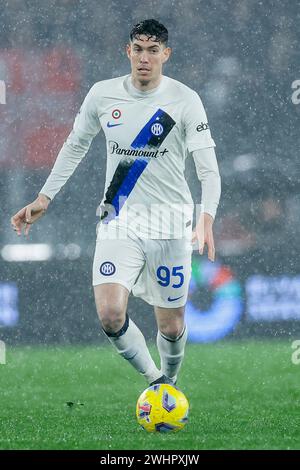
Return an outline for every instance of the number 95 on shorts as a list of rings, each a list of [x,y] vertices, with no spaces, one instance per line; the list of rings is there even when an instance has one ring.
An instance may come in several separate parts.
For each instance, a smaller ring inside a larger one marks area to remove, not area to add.
[[[168,308],[180,307],[186,304],[191,273],[191,266],[192,246],[188,239],[142,239],[136,236],[129,236],[125,239],[97,239],[93,268],[93,286],[108,283],[120,283],[136,296],[141,298],[151,305]]]

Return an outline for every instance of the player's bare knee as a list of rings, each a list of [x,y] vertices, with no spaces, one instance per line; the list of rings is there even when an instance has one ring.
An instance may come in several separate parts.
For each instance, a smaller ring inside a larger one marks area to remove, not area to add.
[[[108,305],[103,306],[99,306],[98,311],[99,318],[101,322],[103,328],[106,332],[111,333],[115,333],[121,329],[124,324],[126,316],[126,313],[123,308],[113,305]]]
[[[176,322],[172,324],[167,324],[161,325],[159,329],[162,334],[172,340],[174,340],[180,336],[183,330],[184,326],[183,322],[179,321],[181,322]]]
[[[114,334],[121,330],[121,329],[124,324],[124,318],[120,319],[121,318],[102,318],[101,321],[102,327],[106,334]]]
[[[165,336],[171,339],[175,339],[180,336],[184,328],[184,316],[185,308],[181,307],[172,309],[168,309],[156,307],[155,310],[158,328],[161,333]]]

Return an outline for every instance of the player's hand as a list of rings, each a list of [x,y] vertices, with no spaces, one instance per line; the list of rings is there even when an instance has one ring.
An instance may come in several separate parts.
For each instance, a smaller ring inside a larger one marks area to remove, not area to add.
[[[41,217],[43,216],[47,209],[50,201],[44,194],[40,194],[36,200],[24,207],[14,215],[11,219],[11,223],[12,227],[16,232],[19,237],[22,233],[22,230],[24,230],[24,234],[27,236],[29,232],[31,225],[35,222]]]
[[[192,241],[193,245],[197,240],[199,247],[199,252],[202,256],[205,244],[207,245],[208,249],[208,258],[211,262],[215,260],[215,252],[213,232],[212,228],[214,220],[210,214],[206,213],[201,213],[199,220],[192,234]]]

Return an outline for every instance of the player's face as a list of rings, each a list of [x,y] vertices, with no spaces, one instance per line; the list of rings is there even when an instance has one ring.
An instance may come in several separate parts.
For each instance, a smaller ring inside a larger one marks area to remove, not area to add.
[[[171,53],[171,49],[158,42],[153,40],[145,35],[142,35],[137,38],[134,38],[132,42],[127,46],[127,54],[131,62],[132,76],[133,84],[139,88],[146,89],[150,89],[159,85],[162,73],[162,66],[168,59]]]

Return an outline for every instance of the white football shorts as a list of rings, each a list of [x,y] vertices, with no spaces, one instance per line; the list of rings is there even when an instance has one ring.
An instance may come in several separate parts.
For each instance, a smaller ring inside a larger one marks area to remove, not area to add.
[[[118,283],[126,287],[133,295],[141,298],[151,305],[166,308],[171,308],[184,306],[187,300],[191,271],[192,242],[186,238],[180,239],[148,239],[140,238],[133,233],[128,231],[121,239],[109,239],[105,234],[105,226],[100,224],[98,231],[93,266],[93,286],[106,283]]]

